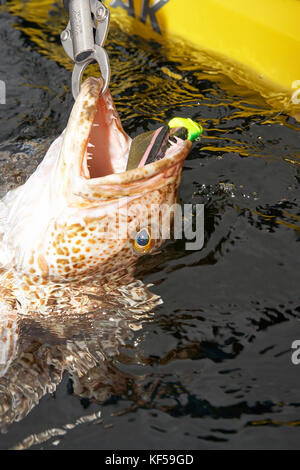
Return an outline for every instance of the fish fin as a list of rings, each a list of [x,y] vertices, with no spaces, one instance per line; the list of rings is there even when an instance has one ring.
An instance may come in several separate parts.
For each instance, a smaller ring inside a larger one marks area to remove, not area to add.
[[[16,356],[18,352],[18,341],[19,337],[18,320],[17,312],[12,309],[7,303],[0,302],[0,377],[4,376],[9,368],[12,362]]]

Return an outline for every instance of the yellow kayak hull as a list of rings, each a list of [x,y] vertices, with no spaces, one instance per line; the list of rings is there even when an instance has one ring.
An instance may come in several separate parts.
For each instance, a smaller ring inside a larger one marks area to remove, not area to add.
[[[184,40],[187,47],[186,54],[189,55],[189,47],[209,52],[223,60],[237,80],[239,76],[242,81],[247,81],[260,91],[264,89],[279,93],[284,93],[285,97],[284,104],[297,105],[297,100],[292,98],[296,88],[300,86],[300,37],[299,32],[300,0],[133,0],[113,0],[105,2],[112,10],[112,18],[117,20],[121,27],[128,28],[128,20],[131,24],[131,32],[158,39],[171,38],[176,42],[175,38]]]

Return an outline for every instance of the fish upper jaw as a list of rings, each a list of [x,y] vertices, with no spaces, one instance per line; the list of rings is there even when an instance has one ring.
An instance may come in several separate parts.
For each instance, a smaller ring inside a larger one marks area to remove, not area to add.
[[[120,172],[125,169],[131,142],[130,137],[124,132],[121,122],[109,91],[101,95],[103,79],[88,78],[82,85],[80,93],[73,107],[64,136],[56,173],[56,179],[69,195],[73,193],[76,197],[76,188],[80,180],[86,182],[95,177],[97,173],[102,175]]]

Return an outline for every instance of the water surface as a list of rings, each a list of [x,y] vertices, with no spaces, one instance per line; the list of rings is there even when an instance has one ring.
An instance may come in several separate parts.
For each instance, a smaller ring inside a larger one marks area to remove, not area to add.
[[[182,203],[205,203],[205,247],[199,252],[186,252],[184,241],[169,242],[159,255],[142,260],[137,277],[145,283],[153,283],[152,291],[165,302],[155,310],[155,314],[141,323],[129,310],[116,309],[113,321],[100,314],[60,325],[55,322],[27,320],[22,323],[19,358],[0,382],[0,419],[7,433],[0,435],[0,448],[117,449],[165,449],[298,448],[300,432],[299,368],[291,364],[291,343],[300,338],[299,324],[300,160],[299,123],[284,113],[278,115],[263,98],[250,89],[235,84],[220,71],[190,61],[187,51],[168,60],[168,47],[129,36],[113,25],[107,45],[112,67],[112,92],[126,130],[132,136],[154,128],[175,116],[190,117],[201,122],[205,130],[202,142],[196,144],[185,163],[180,193]],[[73,101],[69,90],[71,65],[60,46],[59,35],[67,20],[64,11],[54,2],[6,1],[0,11],[0,37],[1,45],[0,78],[7,83],[7,104],[0,107],[0,194],[22,183],[34,170],[52,141],[65,127]],[[40,387],[51,383],[52,391],[39,400],[38,371],[43,371]],[[77,359],[69,369],[64,366],[68,353]],[[25,418],[20,411],[27,407],[33,409]]]

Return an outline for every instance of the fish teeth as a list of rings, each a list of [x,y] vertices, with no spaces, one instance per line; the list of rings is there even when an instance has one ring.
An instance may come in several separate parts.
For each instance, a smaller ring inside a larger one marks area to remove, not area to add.
[[[99,127],[101,125],[97,124],[93,124],[93,127]]]
[[[93,144],[89,143],[88,142],[88,147],[96,148],[95,147]]]

